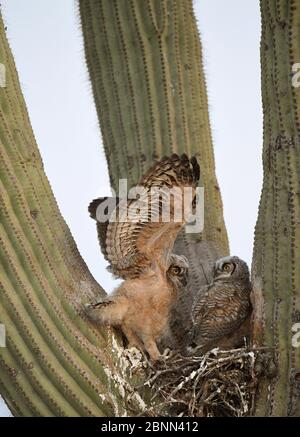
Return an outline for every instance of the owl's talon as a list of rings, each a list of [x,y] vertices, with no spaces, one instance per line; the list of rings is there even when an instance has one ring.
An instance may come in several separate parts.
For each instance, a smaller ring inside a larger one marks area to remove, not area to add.
[[[163,358],[167,358],[168,357],[171,352],[172,354],[172,352],[170,348],[166,348],[163,352],[162,356]]]

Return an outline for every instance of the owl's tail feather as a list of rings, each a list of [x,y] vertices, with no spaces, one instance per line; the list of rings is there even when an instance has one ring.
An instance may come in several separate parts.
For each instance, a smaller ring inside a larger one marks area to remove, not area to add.
[[[116,296],[114,297],[108,297],[101,300],[95,304],[90,304],[86,306],[86,313],[89,318],[94,322],[101,324],[107,324],[115,326],[120,325],[124,319],[128,309],[128,299],[124,296]]]

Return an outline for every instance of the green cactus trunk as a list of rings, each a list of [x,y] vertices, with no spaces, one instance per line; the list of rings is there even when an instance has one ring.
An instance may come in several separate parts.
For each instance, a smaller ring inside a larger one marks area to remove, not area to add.
[[[264,180],[255,235],[255,243],[253,261],[253,278],[256,316],[254,320],[254,342],[259,345],[263,343],[275,349],[275,359],[278,369],[278,374],[276,378],[262,382],[257,403],[256,415],[300,416],[300,348],[293,347],[292,340],[294,324],[300,321],[300,89],[292,86],[293,64],[300,62],[300,3],[295,0],[261,0],[262,28],[261,51],[262,75],[262,89],[264,120],[264,135],[263,154]]]
[[[201,183],[205,188],[205,225],[203,234],[182,234],[176,243],[176,251],[187,256],[191,264],[193,289],[196,293],[201,285],[206,282],[210,275],[212,262],[218,257],[228,254],[228,241],[223,219],[221,196],[216,178],[205,82],[203,71],[201,46],[193,10],[192,0],[83,0],[79,2],[86,57],[102,134],[112,187],[117,190],[119,178],[128,178],[129,186],[137,183],[142,174],[152,165],[154,160],[173,153],[185,153],[198,156],[201,168]]]
[[[72,237],[59,211],[44,171],[41,159],[30,124],[11,53],[6,39],[3,23],[0,16],[0,64],[6,67],[6,87],[0,87],[0,323],[5,325],[7,347],[0,347],[0,392],[15,416],[89,416],[116,415],[125,413],[125,395],[130,394],[134,411],[139,411],[138,406],[142,401],[126,381],[127,375],[118,358],[118,343],[113,333],[97,330],[81,315],[81,303],[105,293],[92,277],[80,256]]]

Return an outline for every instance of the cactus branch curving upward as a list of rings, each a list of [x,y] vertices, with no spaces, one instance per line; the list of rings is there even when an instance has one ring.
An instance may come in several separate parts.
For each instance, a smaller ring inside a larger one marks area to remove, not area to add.
[[[96,416],[125,414],[125,394],[130,395],[133,409],[138,412],[138,403],[142,401],[126,381],[126,371],[118,360],[118,343],[113,333],[95,330],[81,314],[82,300],[105,294],[89,272],[77,249],[70,232],[59,211],[44,171],[41,159],[30,124],[11,53],[6,38],[3,23],[0,16],[0,63],[5,66],[7,86],[0,88],[0,323],[6,327],[6,347],[0,347],[0,392],[15,416]]]
[[[300,415],[300,348],[292,343],[293,327],[300,319],[300,132],[300,88],[293,86],[293,65],[300,62],[300,3],[295,0],[261,0],[262,30],[261,47],[262,89],[264,120],[264,135],[263,154],[264,180],[255,235],[255,243],[253,261],[253,277],[257,315],[254,326],[254,341],[274,348],[278,374],[273,380],[265,380],[261,385],[257,405],[256,415],[273,415],[277,416]],[[262,317],[265,324],[261,324]]]

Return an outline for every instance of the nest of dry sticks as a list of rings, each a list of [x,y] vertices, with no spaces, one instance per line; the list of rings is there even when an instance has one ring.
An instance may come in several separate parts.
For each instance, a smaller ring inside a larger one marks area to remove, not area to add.
[[[154,416],[179,416],[200,417],[245,416],[251,414],[257,382],[255,375],[255,363],[259,351],[242,348],[231,350],[224,350],[214,349],[201,356],[182,356],[177,353],[169,353],[164,360],[158,363],[153,367],[148,365],[147,370],[148,375],[145,385],[150,387],[152,395],[147,415]]]

